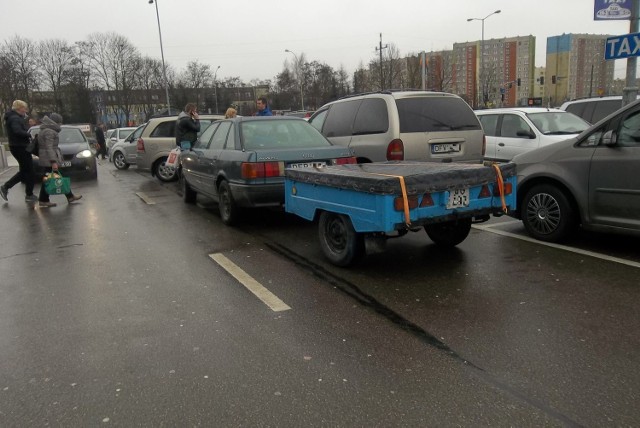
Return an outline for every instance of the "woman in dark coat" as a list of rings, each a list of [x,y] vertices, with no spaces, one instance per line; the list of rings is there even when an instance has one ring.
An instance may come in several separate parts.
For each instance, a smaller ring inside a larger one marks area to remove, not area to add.
[[[49,116],[44,117],[40,126],[40,133],[38,134],[39,152],[39,165],[44,168],[43,180],[41,186],[39,196],[39,207],[44,208],[53,207],[58,204],[50,202],[49,196],[45,189],[44,179],[49,172],[54,171],[58,171],[59,165],[64,161],[63,156],[59,148],[59,133],[61,129],[62,118],[58,113],[53,113]],[[83,197],[80,195],[75,195],[71,192],[65,194],[69,203],[75,202]]]

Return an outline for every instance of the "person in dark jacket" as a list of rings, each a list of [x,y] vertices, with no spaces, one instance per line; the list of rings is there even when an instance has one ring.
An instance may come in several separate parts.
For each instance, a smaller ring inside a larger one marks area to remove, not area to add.
[[[266,97],[260,97],[256,102],[258,110],[256,114],[256,116],[273,116],[272,112],[269,107],[268,104]]]
[[[8,202],[8,191],[19,182],[25,183],[25,201],[34,203],[37,199],[33,193],[34,183],[34,172],[32,156],[26,149],[30,139],[26,118],[28,107],[26,102],[19,100],[14,100],[12,106],[12,110],[4,114],[4,118],[9,144],[9,148],[11,153],[18,163],[19,167],[18,172],[5,183],[0,186],[0,197]]]
[[[58,204],[50,202],[49,196],[45,189],[44,179],[47,174],[52,171],[57,172],[60,164],[65,161],[59,147],[59,133],[61,130],[62,117],[57,113],[53,113],[49,116],[45,116],[42,120],[40,127],[40,133],[38,134],[39,148],[39,165],[43,167],[44,172],[42,176],[43,180],[41,186],[38,200],[40,208],[54,207]],[[82,198],[82,195],[74,195],[71,191],[65,195],[69,204]]]
[[[107,147],[104,132],[102,128],[103,124],[98,124],[95,128],[96,141],[99,147],[97,153],[96,158],[101,155],[103,160],[107,158]]]
[[[190,103],[188,103],[178,117],[175,128],[176,145],[182,149],[180,150],[188,150],[193,146],[197,139],[197,135],[200,130],[199,116],[197,112],[197,105]]]

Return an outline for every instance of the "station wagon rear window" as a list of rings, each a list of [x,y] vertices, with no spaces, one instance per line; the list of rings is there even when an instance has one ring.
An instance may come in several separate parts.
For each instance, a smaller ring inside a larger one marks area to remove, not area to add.
[[[447,97],[437,97],[422,97],[397,99],[396,103],[398,110],[400,122],[400,133],[425,132],[461,131],[464,130],[481,130],[481,126],[472,109],[461,98]]]
[[[289,148],[301,148],[331,146],[331,144],[315,128],[305,121],[301,120],[254,120],[241,123],[240,129],[242,142],[244,149],[249,150]]]

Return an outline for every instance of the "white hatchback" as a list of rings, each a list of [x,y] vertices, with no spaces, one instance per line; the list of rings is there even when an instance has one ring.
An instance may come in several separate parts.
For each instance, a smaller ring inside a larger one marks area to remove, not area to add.
[[[523,107],[480,110],[475,111],[483,127],[486,137],[486,144],[485,161],[509,161],[518,154],[576,136],[589,127],[589,123],[574,114],[557,109]]]

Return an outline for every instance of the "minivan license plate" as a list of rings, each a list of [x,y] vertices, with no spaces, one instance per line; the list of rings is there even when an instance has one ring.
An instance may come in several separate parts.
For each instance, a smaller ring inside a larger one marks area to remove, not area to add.
[[[463,207],[469,207],[469,191],[468,187],[463,189],[455,189],[450,191],[448,201],[446,205],[447,209],[451,209]]]
[[[433,154],[451,153],[456,152],[460,152],[460,143],[442,143],[440,144],[432,144],[431,146],[431,150]]]

